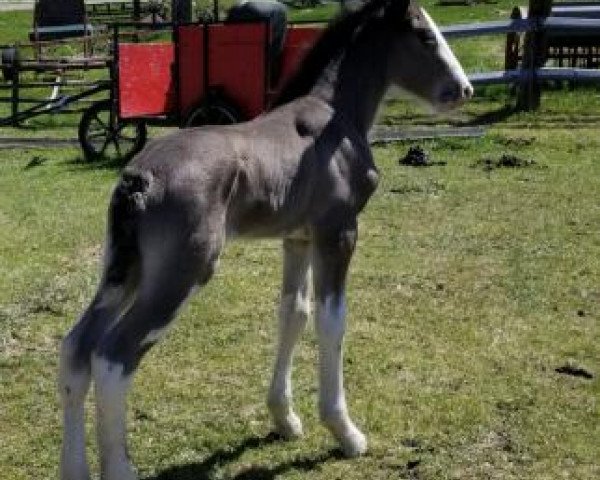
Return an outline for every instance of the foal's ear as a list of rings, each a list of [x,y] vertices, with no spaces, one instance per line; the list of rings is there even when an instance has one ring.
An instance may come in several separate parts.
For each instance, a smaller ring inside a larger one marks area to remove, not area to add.
[[[386,17],[396,19],[401,18],[405,18],[410,4],[410,0],[390,0],[386,9]]]

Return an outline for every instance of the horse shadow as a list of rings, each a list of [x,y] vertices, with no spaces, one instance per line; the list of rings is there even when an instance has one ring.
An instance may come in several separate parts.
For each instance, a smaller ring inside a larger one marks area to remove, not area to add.
[[[221,448],[202,461],[171,467],[153,476],[146,477],[142,480],[210,480],[214,478],[215,468],[234,462],[249,450],[258,449],[282,441],[275,433],[270,433],[265,437],[250,437],[232,448]],[[233,476],[231,480],[273,480],[291,469],[308,472],[328,461],[342,459],[343,457],[341,450],[334,448],[320,455],[301,457],[272,466],[265,466],[255,465]]]
[[[480,114],[465,122],[461,122],[463,126],[487,126],[502,122],[508,119],[515,114],[520,112],[517,108],[511,105],[504,105],[496,110]]]
[[[124,168],[128,162],[120,159],[100,159],[92,161],[85,160],[82,154],[77,155],[68,159],[64,163],[68,170],[72,172],[98,170],[111,170],[118,171]]]

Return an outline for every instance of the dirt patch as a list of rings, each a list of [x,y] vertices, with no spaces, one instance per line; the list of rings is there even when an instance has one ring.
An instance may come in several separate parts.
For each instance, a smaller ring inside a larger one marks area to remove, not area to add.
[[[566,363],[566,364],[555,369],[555,373],[556,372],[560,374],[572,376],[580,378],[589,379],[594,379],[594,374],[586,368],[576,365],[572,363]]]
[[[28,137],[0,137],[0,149],[14,149],[18,148],[37,149],[47,149],[52,147],[57,148],[75,147],[79,145],[78,139],[41,138],[43,137],[36,138]]]
[[[47,158],[39,156],[34,156],[27,164],[24,168],[24,170],[28,170],[43,165],[47,160]]]
[[[443,183],[429,178],[426,182],[417,184],[402,185],[402,186],[392,188],[388,191],[393,194],[403,195],[408,194],[419,194],[438,195],[446,189],[446,185]]]
[[[505,168],[522,168],[535,167],[540,165],[536,161],[529,159],[525,159],[513,154],[503,154],[498,158],[485,157],[479,160],[472,165],[473,168],[481,168],[486,171],[490,171]]]
[[[505,136],[500,135],[493,137],[494,142],[505,147],[514,147],[521,148],[530,146],[534,144],[536,140],[535,137]]]
[[[422,147],[418,146],[410,147],[406,155],[398,160],[401,166],[424,167],[437,166],[435,165],[441,166],[446,165],[446,162],[436,162],[431,160],[430,156]]]
[[[435,449],[433,447],[425,445],[424,441],[420,439],[416,438],[403,438],[400,442],[403,447],[413,450],[417,453],[434,453]]]

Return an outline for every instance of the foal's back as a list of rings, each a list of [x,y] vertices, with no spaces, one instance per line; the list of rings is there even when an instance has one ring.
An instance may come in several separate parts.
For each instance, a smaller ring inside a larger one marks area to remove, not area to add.
[[[125,168],[124,177],[149,177],[151,186],[146,195],[146,207],[159,204],[163,210],[168,205],[179,212],[186,211],[185,218],[202,222],[211,211],[224,220],[228,235],[283,235],[307,224],[319,221],[319,217],[327,214],[327,205],[337,200],[347,200],[350,165],[357,149],[349,139],[351,132],[344,132],[334,119],[332,109],[315,98],[305,97],[245,123],[230,126],[208,127],[180,130],[152,142]]]

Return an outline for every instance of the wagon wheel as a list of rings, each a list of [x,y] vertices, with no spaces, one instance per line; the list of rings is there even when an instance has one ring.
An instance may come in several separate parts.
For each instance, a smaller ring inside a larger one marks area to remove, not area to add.
[[[243,117],[237,109],[228,102],[217,98],[213,98],[205,101],[197,107],[192,110],[185,122],[185,127],[193,127],[207,125],[225,125],[237,123],[243,120]]]
[[[109,99],[94,104],[84,112],[79,125],[78,137],[83,150],[85,159],[89,161],[97,160],[102,158],[123,161],[127,160],[141,150],[146,141],[147,135],[146,126],[143,121],[119,122],[112,110],[112,103]]]

